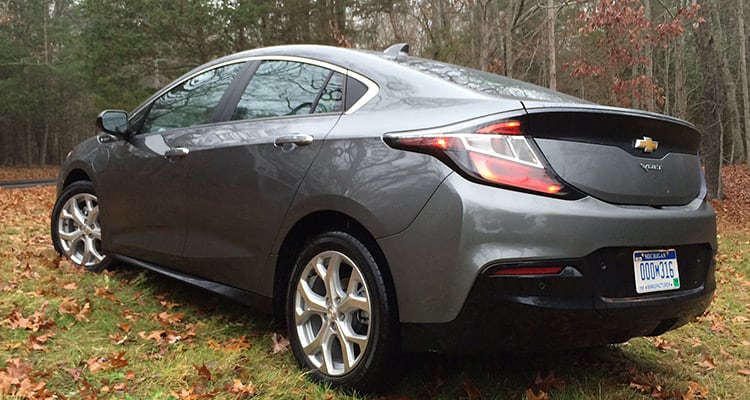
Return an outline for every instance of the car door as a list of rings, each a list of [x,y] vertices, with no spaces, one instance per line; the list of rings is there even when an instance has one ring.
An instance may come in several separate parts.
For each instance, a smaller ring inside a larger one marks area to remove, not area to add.
[[[319,151],[322,140],[340,118],[343,99],[344,74],[321,66],[303,62],[280,60],[261,61],[242,94],[234,111],[226,116],[230,121],[197,139],[190,148],[187,211],[188,230],[184,254],[190,273],[233,286],[258,292],[259,271],[269,253],[285,214],[302,179]]]
[[[209,130],[216,114],[218,104],[244,63],[232,63],[194,74],[171,88],[135,113],[131,118],[132,128],[137,132],[128,140],[119,140],[108,143],[108,160],[99,180],[97,191],[103,205],[103,234],[105,250],[163,266],[176,267],[180,265],[186,231],[186,198],[188,166],[185,159],[187,155],[185,143]]]

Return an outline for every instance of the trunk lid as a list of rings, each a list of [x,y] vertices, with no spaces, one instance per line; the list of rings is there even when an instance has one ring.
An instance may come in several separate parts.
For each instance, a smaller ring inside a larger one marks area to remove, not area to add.
[[[656,114],[596,106],[581,105],[529,108],[527,103],[528,114],[523,118],[524,132],[533,138],[552,169],[566,182],[583,193],[611,203],[628,205],[673,206],[686,204],[700,195],[703,184],[702,170],[699,156],[700,134],[692,125],[680,120]]]

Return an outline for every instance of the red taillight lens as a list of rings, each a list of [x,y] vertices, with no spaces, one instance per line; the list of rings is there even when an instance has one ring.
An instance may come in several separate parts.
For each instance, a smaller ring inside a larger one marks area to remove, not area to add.
[[[562,272],[564,268],[563,266],[526,266],[524,267],[517,267],[505,268],[499,269],[493,272],[492,271],[492,275],[507,276],[514,276],[523,275],[527,276],[542,275],[556,275]]]
[[[489,181],[501,184],[525,188],[544,193],[555,194],[561,191],[562,186],[547,174],[546,170],[532,167],[499,158],[489,156],[479,153],[470,153],[471,159],[476,167],[478,173],[485,179]]]
[[[521,121],[511,120],[497,123],[483,127],[477,130],[477,133],[499,134],[512,135],[522,135],[521,125]]]
[[[550,195],[565,195],[562,183],[557,180],[551,172],[546,169],[529,138],[522,135],[521,122],[512,120],[495,123],[481,127],[474,133],[451,133],[447,134],[430,132],[386,135],[385,140],[392,147],[430,154],[449,161],[459,167],[460,171],[478,180],[498,185],[513,187]]]

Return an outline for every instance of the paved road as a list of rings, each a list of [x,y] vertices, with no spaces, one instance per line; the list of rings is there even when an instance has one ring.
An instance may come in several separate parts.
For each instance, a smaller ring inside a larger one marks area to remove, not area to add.
[[[43,179],[39,180],[34,180],[12,181],[0,181],[0,188],[7,188],[11,189],[16,188],[26,188],[39,186],[43,186],[54,185],[57,181],[54,179]]]

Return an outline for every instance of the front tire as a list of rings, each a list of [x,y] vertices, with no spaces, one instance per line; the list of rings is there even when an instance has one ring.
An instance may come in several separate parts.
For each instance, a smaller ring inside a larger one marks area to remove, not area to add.
[[[57,200],[53,209],[51,224],[51,232],[54,248],[60,254],[70,259],[72,263],[91,271],[100,271],[106,268],[109,263],[109,258],[104,255],[101,249],[101,227],[99,217],[99,206],[92,182],[80,181],[68,185]]]
[[[314,379],[340,387],[368,392],[381,390],[394,365],[388,365],[392,359],[396,349],[397,322],[395,302],[384,281],[383,268],[364,244],[352,235],[342,232],[330,232],[318,236],[308,243],[299,256],[292,274],[287,295],[286,317],[292,351],[302,367],[310,370]]]

